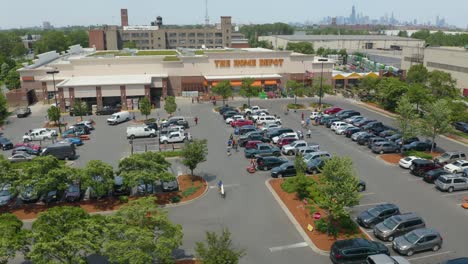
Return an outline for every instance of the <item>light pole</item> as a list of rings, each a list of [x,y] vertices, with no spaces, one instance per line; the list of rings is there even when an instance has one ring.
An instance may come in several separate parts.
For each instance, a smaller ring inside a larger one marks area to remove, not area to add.
[[[327,59],[318,59],[319,62],[321,62],[321,75],[320,82],[319,99],[319,108],[321,111],[322,107],[322,103],[321,101],[322,97],[323,83],[323,63],[329,60]]]
[[[58,107],[57,94],[55,82],[55,74],[58,74],[59,72],[58,70],[54,70],[52,71],[48,71],[45,73],[50,74],[51,74],[53,79],[54,95],[55,102],[55,106]],[[60,116],[58,122],[59,131],[60,135],[62,133],[61,128]]]

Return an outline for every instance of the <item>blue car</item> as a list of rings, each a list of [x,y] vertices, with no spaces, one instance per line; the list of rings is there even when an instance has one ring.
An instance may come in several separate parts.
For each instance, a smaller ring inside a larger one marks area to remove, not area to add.
[[[66,138],[61,142],[67,142],[77,146],[79,146],[83,145],[83,141],[81,139],[77,138],[69,137],[71,138]]]

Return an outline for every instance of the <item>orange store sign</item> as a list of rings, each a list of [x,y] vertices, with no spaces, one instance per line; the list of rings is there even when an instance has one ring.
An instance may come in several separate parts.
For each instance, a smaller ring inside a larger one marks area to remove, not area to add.
[[[275,66],[282,67],[283,65],[283,59],[238,59],[236,60],[216,60],[214,61],[217,68],[228,68],[232,66],[233,67],[254,67],[258,66],[263,67],[268,67]]]

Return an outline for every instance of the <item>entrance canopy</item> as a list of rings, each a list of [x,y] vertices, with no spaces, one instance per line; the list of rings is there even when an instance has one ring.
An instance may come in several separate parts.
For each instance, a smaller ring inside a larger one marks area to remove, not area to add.
[[[154,82],[153,78],[167,78],[167,74],[163,74],[151,75],[146,74],[142,75],[122,75],[100,76],[82,76],[67,78],[63,78],[65,79],[56,86],[59,87],[68,87],[91,86],[96,86],[119,85],[149,85]]]

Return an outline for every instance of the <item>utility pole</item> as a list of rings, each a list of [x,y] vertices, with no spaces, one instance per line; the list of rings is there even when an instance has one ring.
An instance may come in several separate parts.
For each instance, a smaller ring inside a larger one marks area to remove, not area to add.
[[[322,99],[323,83],[323,66],[324,62],[328,61],[328,59],[318,59],[319,62],[321,62],[321,75],[320,82],[319,99],[319,108],[321,111],[322,107]]]
[[[208,0],[205,0],[205,26],[209,26],[209,22],[208,9]]]
[[[48,71],[45,73],[50,74],[51,74],[53,79],[54,95],[55,101],[55,105],[58,109],[59,107],[57,99],[57,94],[55,82],[55,74],[58,74],[59,72],[58,70],[54,70],[52,71]],[[60,135],[62,133],[61,128],[60,116],[58,122],[59,131]]]

